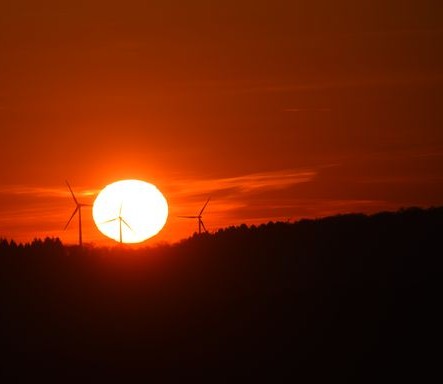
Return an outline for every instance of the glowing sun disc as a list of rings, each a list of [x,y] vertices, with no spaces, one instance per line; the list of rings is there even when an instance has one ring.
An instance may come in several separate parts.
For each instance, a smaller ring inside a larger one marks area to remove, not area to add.
[[[99,193],[93,204],[93,218],[96,225],[100,231],[106,236],[119,242],[128,243],[140,243],[154,236],[160,232],[166,223],[168,215],[168,205],[166,199],[155,185],[139,180],[121,180],[108,185]]]

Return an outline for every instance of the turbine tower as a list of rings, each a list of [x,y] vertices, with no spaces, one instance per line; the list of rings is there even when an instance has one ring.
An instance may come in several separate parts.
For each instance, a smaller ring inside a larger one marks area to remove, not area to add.
[[[122,208],[123,204],[121,204],[120,207],[119,211],[119,215],[115,218],[108,220],[101,224],[110,223],[118,220],[119,222],[119,240],[122,245],[123,242],[123,237],[122,228],[122,224],[124,224],[133,232],[134,232],[130,225],[126,222],[122,216]]]
[[[201,234],[203,227],[204,232],[208,232],[204,224],[202,219],[202,215],[206,207],[210,200],[210,196],[208,199],[201,210],[198,215],[190,216],[177,216],[180,218],[197,219],[198,221],[199,234]]]
[[[74,194],[70,185],[66,179],[66,183],[69,189],[74,201],[76,205],[76,207],[69,220],[65,226],[64,230],[66,230],[72,220],[78,211],[79,223],[79,246],[82,247],[83,243],[82,239],[82,235],[81,208],[84,207],[88,207],[92,206],[91,204],[87,204],[79,203],[79,202]]]

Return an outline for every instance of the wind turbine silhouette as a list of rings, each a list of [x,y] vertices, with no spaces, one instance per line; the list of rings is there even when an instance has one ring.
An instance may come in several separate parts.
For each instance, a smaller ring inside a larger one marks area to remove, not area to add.
[[[66,230],[72,220],[77,212],[78,212],[79,220],[79,246],[82,247],[83,243],[82,239],[82,235],[81,208],[84,207],[89,207],[93,205],[89,204],[79,203],[79,202],[74,194],[70,185],[67,180],[65,181],[69,189],[74,201],[76,205],[76,207],[69,220],[66,225],[65,224],[64,230]]]
[[[210,196],[208,199],[201,210],[198,215],[192,216],[178,216],[179,218],[198,219],[199,234],[201,234],[202,230],[202,227],[206,233],[208,232],[203,222],[202,217],[203,212],[205,209],[210,200]]]
[[[115,218],[108,220],[101,224],[110,223],[118,220],[119,222],[119,240],[121,244],[123,243],[122,224],[125,224],[133,233],[134,231],[131,227],[124,219],[122,216],[122,211],[123,203],[121,203],[119,211],[119,215]]]

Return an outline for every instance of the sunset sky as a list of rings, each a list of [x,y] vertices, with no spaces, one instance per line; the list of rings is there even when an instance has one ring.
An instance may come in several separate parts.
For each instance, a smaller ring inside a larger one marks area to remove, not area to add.
[[[162,233],[146,243],[176,241],[193,234],[198,223],[176,216],[197,214],[208,197],[212,196],[203,221],[211,232],[224,226],[318,217],[337,213],[391,210],[414,205],[425,207],[443,205],[443,8],[440,0],[362,0],[184,1],[180,0],[140,1],[60,1],[2,0],[0,7],[0,236],[26,242],[36,237],[57,236],[67,243],[77,242],[76,221],[62,231],[75,206],[64,183],[67,178],[81,201],[90,203],[104,186],[119,179],[137,178],[156,184],[169,201],[170,217]],[[90,210],[84,209],[84,242],[112,245],[95,227]]]

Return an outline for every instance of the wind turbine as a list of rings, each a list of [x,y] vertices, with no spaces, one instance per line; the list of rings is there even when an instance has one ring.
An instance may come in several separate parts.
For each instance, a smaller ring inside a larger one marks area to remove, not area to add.
[[[133,232],[134,232],[132,228],[130,226],[124,219],[122,216],[122,210],[123,204],[121,204],[120,207],[119,211],[119,215],[115,218],[103,222],[103,224],[108,223],[110,223],[118,220],[119,222],[119,240],[121,244],[123,243],[122,224],[124,224]]]
[[[203,212],[205,209],[210,200],[210,196],[208,199],[201,210],[198,215],[192,216],[177,216],[180,218],[199,219],[198,220],[199,234],[201,234],[203,228],[205,232],[208,232],[203,222],[202,217]]]
[[[77,212],[78,212],[79,220],[79,245],[81,248],[83,244],[82,237],[82,233],[81,212],[81,208],[84,207],[88,207],[92,206],[91,204],[87,204],[79,203],[79,202],[74,194],[70,185],[67,180],[65,181],[69,189],[74,201],[76,205],[76,207],[69,220],[65,226],[64,230],[66,230],[72,220]]]

